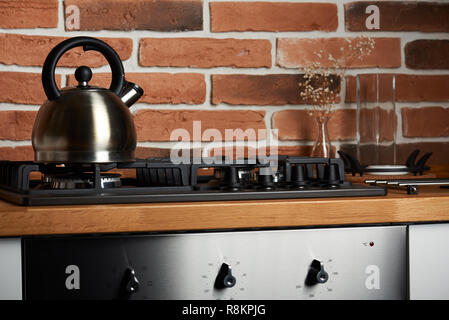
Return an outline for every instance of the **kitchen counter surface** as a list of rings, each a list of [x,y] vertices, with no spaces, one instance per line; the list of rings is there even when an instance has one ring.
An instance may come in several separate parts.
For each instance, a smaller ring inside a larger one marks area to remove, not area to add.
[[[320,226],[362,224],[420,222],[449,221],[449,190],[436,187],[420,188],[419,195],[407,195],[405,190],[388,190],[388,196],[380,197],[368,197],[284,200],[170,203],[99,205],[84,205],[27,207],[15,205],[0,200],[0,236],[101,233],[194,230],[252,228]]]

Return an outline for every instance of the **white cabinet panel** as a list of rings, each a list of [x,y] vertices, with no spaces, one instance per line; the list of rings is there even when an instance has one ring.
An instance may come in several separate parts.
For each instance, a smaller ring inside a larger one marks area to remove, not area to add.
[[[20,238],[6,238],[4,239],[0,239],[0,300],[18,300],[22,299],[22,279],[21,256],[21,242]]]
[[[449,278],[446,274],[449,269],[449,224],[430,224],[428,225],[413,225],[409,227],[409,263],[410,293],[410,299],[449,299]]]

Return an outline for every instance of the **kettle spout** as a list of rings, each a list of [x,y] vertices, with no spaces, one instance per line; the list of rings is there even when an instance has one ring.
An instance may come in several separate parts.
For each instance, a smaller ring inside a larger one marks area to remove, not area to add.
[[[144,90],[138,85],[131,82],[125,81],[125,83],[121,92],[120,97],[123,103],[124,103],[129,107],[131,107],[134,103],[138,101],[144,93]]]

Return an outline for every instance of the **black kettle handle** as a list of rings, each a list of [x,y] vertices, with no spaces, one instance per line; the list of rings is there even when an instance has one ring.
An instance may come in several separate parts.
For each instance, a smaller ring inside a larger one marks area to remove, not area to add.
[[[90,37],[81,36],[79,37],[74,37],[63,41],[53,48],[45,60],[42,71],[42,84],[48,100],[56,100],[61,94],[61,93],[56,84],[55,77],[54,75],[56,66],[61,56],[67,51],[75,47],[82,46],[84,51],[93,50],[100,51],[106,59],[111,67],[112,75],[112,80],[109,90],[118,95],[121,93],[124,83],[124,69],[120,58],[113,48],[101,40]]]

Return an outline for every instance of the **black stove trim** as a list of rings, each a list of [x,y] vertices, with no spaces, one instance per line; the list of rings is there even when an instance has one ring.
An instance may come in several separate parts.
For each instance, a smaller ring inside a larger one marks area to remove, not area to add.
[[[179,202],[198,202],[221,201],[246,200],[265,200],[288,199],[327,198],[377,196],[385,196],[387,193],[386,188],[382,187],[352,185],[348,187],[339,187],[331,189],[310,188],[291,190],[286,189],[249,191],[244,190],[236,191],[211,190],[205,191],[182,191],[176,192],[172,191],[154,191],[150,194],[146,193],[141,194],[93,193],[67,193],[56,196],[54,194],[50,195],[23,193],[16,193],[4,189],[0,189],[0,196],[1,198],[20,205],[29,206],[77,205],[106,204],[156,203]]]

